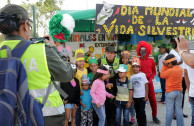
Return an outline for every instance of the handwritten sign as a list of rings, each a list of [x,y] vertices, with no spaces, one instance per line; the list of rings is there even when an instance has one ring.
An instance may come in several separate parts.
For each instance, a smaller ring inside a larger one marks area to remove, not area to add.
[[[128,6],[124,5],[112,5],[105,3],[103,4],[97,4],[96,7],[96,22],[95,31],[98,32],[104,33],[125,34],[137,34],[142,36],[147,34],[148,35],[194,35],[194,9],[175,8],[153,7]]]

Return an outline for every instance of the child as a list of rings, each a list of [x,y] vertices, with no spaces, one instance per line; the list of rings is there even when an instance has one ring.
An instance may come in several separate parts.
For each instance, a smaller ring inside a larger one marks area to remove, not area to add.
[[[129,63],[131,52],[126,50],[122,52],[121,55],[122,59],[121,57],[121,64],[124,64],[128,66],[128,71],[126,76],[127,76],[129,80],[130,78],[130,76],[133,75],[132,65],[130,64]],[[134,106],[132,103],[130,109],[131,119],[130,123],[132,126],[135,122],[135,111]]]
[[[75,52],[76,63],[77,67],[77,71],[75,75],[75,77],[79,80],[80,88],[81,89],[82,89],[81,82],[81,77],[82,79],[83,75],[87,75],[87,69],[85,68],[84,67],[85,62],[84,57],[84,51],[81,49],[77,49]]]
[[[133,75],[132,65],[130,63],[129,65],[130,55],[131,55],[130,52],[125,50],[126,51],[121,52],[121,58],[122,56],[121,60],[121,64],[124,64],[128,66],[128,70],[127,75],[128,79],[130,79],[130,76]]]
[[[82,90],[83,94],[84,95],[80,96],[81,102],[80,100],[81,106],[81,126],[86,126],[86,123],[88,126],[92,126],[93,124],[93,115],[92,117],[93,113],[92,104],[92,99],[90,93],[90,81],[88,76],[84,75],[83,74],[82,83]]]
[[[81,82],[81,78],[84,76],[82,75],[87,75],[87,70],[88,69],[84,68],[85,61],[84,58],[85,60],[84,55],[84,51],[81,49],[77,49],[75,52],[76,63],[77,67],[77,71],[75,75],[75,76],[79,81],[80,86],[80,90],[82,89]],[[78,107],[76,115],[76,126],[80,126],[81,111],[80,107]]]
[[[88,61],[89,65],[89,69],[92,71],[88,74],[89,79],[90,77],[90,82],[92,82],[94,76],[98,68],[98,63],[96,58],[94,57],[90,57]],[[95,111],[93,111],[93,126],[97,126],[98,124],[98,117]]]
[[[182,111],[182,106],[181,108],[183,95],[182,92],[182,77],[183,71],[181,67],[177,65],[177,61],[176,57],[172,54],[170,54],[164,59],[166,60],[162,63],[164,64],[162,68],[160,77],[164,79],[166,79],[166,95],[165,93],[166,99],[166,126],[171,126],[171,124],[173,117],[173,113],[175,107],[176,118],[177,122],[177,126],[184,126],[184,121]]]
[[[92,97],[92,105],[98,116],[99,120],[98,126],[104,126],[105,124],[105,118],[106,120],[105,113],[105,105],[104,105],[106,98],[106,96],[112,99],[114,98],[114,96],[110,94],[107,91],[106,93],[105,87],[104,80],[107,79],[107,75],[109,71],[108,70],[105,66],[100,66],[97,70],[97,72],[94,77],[93,80],[91,91],[90,93]]]
[[[160,76],[161,71],[163,64],[163,62],[166,56],[168,55],[167,50],[167,46],[165,43],[160,46],[158,46],[160,49],[160,54],[159,54],[157,59],[159,67],[158,71],[159,69],[159,78]],[[162,95],[160,103],[161,101],[164,105],[165,103],[165,86],[166,80],[161,78],[160,79],[161,87],[162,91]]]
[[[123,110],[123,126],[128,126],[129,124],[129,113],[132,100],[132,92],[133,94],[132,87],[132,83],[131,85],[130,81],[126,75],[127,75],[128,70],[128,66],[124,64],[120,64],[119,67],[119,69],[117,69],[119,77],[118,77],[116,82],[117,86],[116,104],[116,126],[121,126],[121,115]]]
[[[68,126],[68,122],[70,118],[71,115],[71,126],[75,126],[76,116],[77,105],[78,107],[80,103],[80,88],[78,79],[75,78],[69,82],[65,83],[62,82],[61,85],[60,84],[62,90],[68,94],[68,97],[69,98],[65,99],[61,96],[64,103],[65,109],[65,117],[64,126]],[[76,72],[76,65],[73,65],[71,64],[73,71],[74,69],[74,75]]]
[[[130,78],[131,82],[133,86],[133,99],[135,104],[134,104],[136,113],[137,123],[138,121],[138,126],[147,126],[146,120],[145,107],[145,103],[148,99],[148,81],[145,74],[141,72],[140,71],[140,62],[139,58],[135,57],[132,60],[132,65],[133,73],[134,73]]]
[[[91,81],[92,81],[95,74],[98,68],[98,63],[96,58],[94,57],[90,57],[88,61],[89,65],[89,67],[91,71],[88,75],[88,76],[90,80]]]

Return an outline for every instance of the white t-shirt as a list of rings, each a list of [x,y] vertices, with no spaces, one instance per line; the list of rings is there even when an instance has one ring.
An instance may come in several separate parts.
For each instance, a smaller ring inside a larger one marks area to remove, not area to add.
[[[149,82],[148,81],[145,74],[141,72],[137,73],[139,74],[133,74],[130,78],[131,81],[133,86],[133,91],[134,89],[133,94],[133,98],[140,98],[145,97],[145,84]]]
[[[189,96],[192,97],[194,97],[194,76],[193,78],[194,73],[194,69],[184,63],[183,64],[183,68],[186,69],[187,69],[188,75],[190,82]],[[194,53],[194,50],[189,51],[192,53]]]
[[[181,55],[174,49],[172,49],[169,54],[173,54],[176,58],[177,59],[177,63],[181,61],[182,59]],[[178,66],[182,67],[183,70],[183,63]],[[184,69],[183,71],[183,78],[184,76]]]
[[[164,53],[166,54],[159,54],[158,57],[159,67],[159,71],[160,73],[163,66],[163,63],[162,63],[165,59],[168,54],[169,53]]]

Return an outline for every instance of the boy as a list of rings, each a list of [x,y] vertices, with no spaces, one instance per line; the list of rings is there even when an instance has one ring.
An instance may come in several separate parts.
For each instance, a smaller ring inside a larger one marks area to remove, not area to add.
[[[88,76],[84,75],[83,74],[82,83],[82,90],[83,94],[84,95],[80,96],[81,102],[80,100],[81,106],[81,126],[86,126],[86,123],[88,126],[92,126],[93,124],[93,115],[92,117],[93,113],[92,104],[92,99],[90,93],[90,81]]]
[[[173,118],[173,113],[174,109],[175,109],[177,124],[177,126],[184,126],[184,122],[183,118],[182,109],[181,105],[183,96],[182,91],[182,77],[183,71],[181,67],[179,66],[178,66],[176,57],[172,54],[169,54],[165,59],[164,64],[162,68],[160,77],[164,79],[166,79],[166,95],[165,93],[166,99],[166,126],[170,126]]]
[[[88,76],[91,82],[93,79],[94,75],[96,72],[98,67],[98,63],[96,58],[94,57],[90,57],[88,61],[89,65],[89,67],[91,71],[88,75]]]
[[[130,108],[132,100],[132,92],[133,94],[132,88],[132,84],[130,84],[130,81],[126,75],[127,75],[128,70],[128,66],[124,64],[120,64],[119,67],[119,69],[117,69],[119,77],[118,77],[116,82],[117,86],[116,104],[116,126],[121,126],[121,114],[123,109],[123,116],[124,114],[123,121],[123,126],[128,126],[129,124],[129,116]]]
[[[135,105],[136,116],[138,124],[138,126],[147,126],[146,121],[145,107],[145,103],[148,99],[148,81],[145,74],[141,72],[140,71],[140,62],[139,58],[135,57],[132,60],[132,65],[133,73],[134,73],[130,78],[131,82],[133,86],[133,99],[135,104],[134,107]]]

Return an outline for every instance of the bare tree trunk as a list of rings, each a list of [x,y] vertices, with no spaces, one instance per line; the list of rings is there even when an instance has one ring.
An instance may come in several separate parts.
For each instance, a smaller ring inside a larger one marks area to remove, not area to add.
[[[7,0],[7,3],[10,4],[11,4],[11,0]]]

